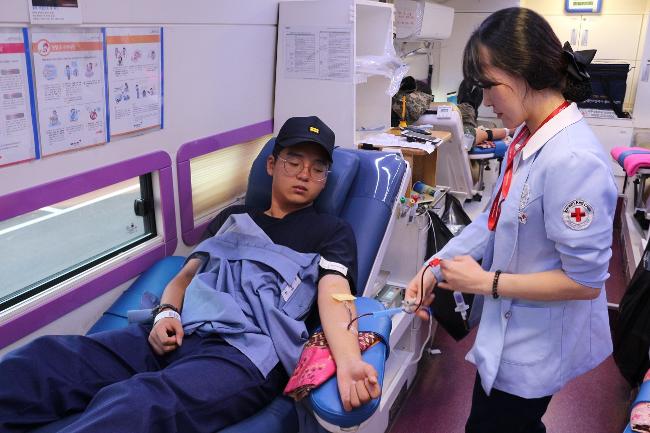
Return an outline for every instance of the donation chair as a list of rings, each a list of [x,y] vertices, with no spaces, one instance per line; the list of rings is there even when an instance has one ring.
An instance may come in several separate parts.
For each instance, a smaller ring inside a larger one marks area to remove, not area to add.
[[[468,154],[469,159],[477,161],[479,165],[479,174],[476,186],[477,194],[473,197],[479,202],[481,198],[480,192],[485,189],[484,178],[484,172],[486,168],[488,168],[489,161],[495,159],[501,161],[505,155],[507,148],[506,142],[502,140],[493,141],[495,147],[483,148],[475,145],[471,149]]]
[[[358,258],[357,299],[355,303],[358,314],[380,310],[384,307],[376,299],[362,297],[363,293],[368,293],[379,270],[396,214],[395,208],[399,197],[405,193],[410,170],[407,164],[398,154],[336,148],[333,155],[334,163],[325,188],[315,203],[317,211],[338,215],[351,225],[356,238]],[[184,263],[185,257],[171,256],[160,260],[138,278],[101,317],[90,330],[88,334],[127,326],[127,311],[143,308],[144,292],[160,296],[167,283],[178,273]],[[346,429],[360,425],[372,415],[379,406],[380,397],[350,412],[343,411],[335,377],[311,392],[307,398],[319,423],[331,431],[341,428]],[[289,433],[298,432],[298,417],[293,400],[280,395],[266,407],[251,417],[219,431],[223,433]],[[249,177],[246,204],[261,208],[269,208],[271,193],[271,178],[266,172],[266,157],[271,154],[274,144],[273,138],[264,147],[254,162]],[[370,316],[359,319],[359,331],[373,331],[381,336],[381,343],[373,346],[363,353],[363,359],[377,369],[379,382],[383,385],[384,365],[389,349],[388,341],[391,330],[391,320],[385,316],[377,318]],[[32,433],[48,433],[61,430],[78,416],[74,415],[37,429]]]
[[[623,146],[613,148],[610,153],[612,157],[625,171],[625,178],[623,188],[623,195],[630,177],[634,178],[634,217],[638,222],[643,230],[647,230],[650,226],[650,222],[647,217],[647,207],[643,200],[643,195],[645,190],[646,180],[650,175],[650,149],[639,147],[628,147]]]

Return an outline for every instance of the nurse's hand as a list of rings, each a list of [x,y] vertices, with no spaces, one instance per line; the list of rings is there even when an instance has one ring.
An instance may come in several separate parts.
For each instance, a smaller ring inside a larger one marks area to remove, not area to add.
[[[405,295],[405,302],[408,302],[415,309],[420,302],[422,277],[424,272],[424,299],[421,307],[416,313],[422,320],[429,320],[429,314],[426,307],[430,306],[434,298],[432,291],[436,283],[436,279],[433,273],[427,268],[429,267],[425,265],[407,285]]]
[[[440,267],[444,281],[437,285],[441,288],[465,293],[484,294],[489,294],[491,291],[493,275],[482,268],[475,259],[470,256],[457,256],[450,260],[441,260]]]

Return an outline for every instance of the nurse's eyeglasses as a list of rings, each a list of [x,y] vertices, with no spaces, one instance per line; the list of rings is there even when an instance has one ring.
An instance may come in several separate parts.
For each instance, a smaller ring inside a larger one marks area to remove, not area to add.
[[[300,157],[292,156],[285,158],[277,155],[277,159],[282,160],[285,173],[289,176],[296,176],[304,170],[305,164],[304,160]],[[309,176],[315,181],[321,182],[325,181],[330,172],[328,164],[316,161],[309,165],[308,168]]]

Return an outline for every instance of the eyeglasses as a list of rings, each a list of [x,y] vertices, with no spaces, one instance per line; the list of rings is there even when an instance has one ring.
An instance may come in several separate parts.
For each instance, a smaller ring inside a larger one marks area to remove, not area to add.
[[[305,164],[302,158],[291,156],[285,158],[278,156],[276,157],[283,161],[284,171],[289,176],[296,176],[304,170]],[[330,171],[328,164],[320,162],[314,162],[308,166],[310,178],[316,181],[321,182],[325,181]]]

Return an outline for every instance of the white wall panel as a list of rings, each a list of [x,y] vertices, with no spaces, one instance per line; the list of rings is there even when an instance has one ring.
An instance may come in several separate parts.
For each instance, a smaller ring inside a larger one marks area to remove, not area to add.
[[[179,146],[189,141],[272,119],[273,104],[278,0],[81,0],[84,26],[163,26],[164,33],[164,129],[138,136],[117,139],[104,145],[53,156],[36,161],[0,168],[0,196],[159,150],[168,152],[174,163]],[[44,333],[83,333],[122,291],[123,287],[111,291],[11,346],[15,347]],[[0,0],[0,26],[29,26],[27,0]],[[180,242],[176,254],[186,254],[189,249]],[[176,205],[177,227],[179,209]]]

